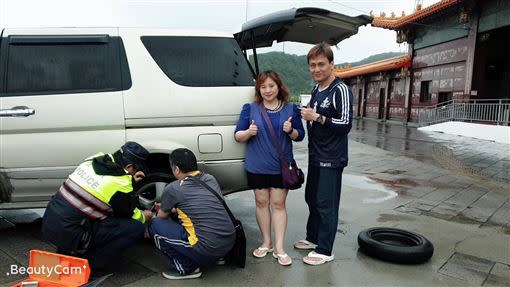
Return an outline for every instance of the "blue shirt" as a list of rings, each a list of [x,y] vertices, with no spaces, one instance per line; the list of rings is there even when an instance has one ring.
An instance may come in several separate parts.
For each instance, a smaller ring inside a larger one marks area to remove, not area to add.
[[[257,135],[250,138],[247,143],[247,148],[245,164],[246,171],[257,174],[281,174],[279,155],[273,143],[269,129],[260,111],[258,103],[251,103],[243,106],[239,120],[237,124],[235,132],[242,131],[248,129],[253,119],[258,128]],[[293,128],[298,131],[298,136],[295,141],[301,141],[304,137],[304,129],[302,124],[300,111],[297,106],[291,103],[287,103],[279,111],[273,112],[266,110],[271,123],[280,143],[285,159],[289,162],[294,162],[292,147],[292,141],[289,136],[283,130],[283,124],[290,117],[292,117],[291,123]]]

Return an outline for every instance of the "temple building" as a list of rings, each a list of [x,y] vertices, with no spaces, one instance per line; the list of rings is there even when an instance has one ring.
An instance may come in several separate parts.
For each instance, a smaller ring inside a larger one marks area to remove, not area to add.
[[[507,47],[504,38],[510,37],[510,0],[443,0],[425,8],[417,7],[414,13],[397,17],[392,13],[389,17],[382,14],[374,18],[372,26],[396,31],[396,42],[408,42],[408,53],[401,56],[356,67],[335,68],[335,74],[348,83],[354,95],[354,116],[406,122],[416,122],[420,120],[421,111],[457,101],[470,102],[474,101],[507,103],[506,108],[510,105],[510,57],[506,55]],[[508,122],[508,110],[504,116]]]

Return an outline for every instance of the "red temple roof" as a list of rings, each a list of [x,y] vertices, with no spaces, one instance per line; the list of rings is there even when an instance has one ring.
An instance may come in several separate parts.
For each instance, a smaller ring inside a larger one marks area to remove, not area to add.
[[[430,6],[421,9],[409,15],[398,17],[386,17],[378,16],[374,17],[372,22],[372,26],[377,27],[389,29],[398,29],[409,24],[413,22],[417,22],[429,16],[437,13],[441,11],[454,6],[462,2],[462,0],[443,0]]]
[[[410,67],[411,62],[411,58],[407,55],[399,56],[375,62],[355,67],[337,68],[334,69],[334,74],[341,78],[349,78],[354,77],[360,75],[370,74],[380,72],[402,68],[406,68]]]

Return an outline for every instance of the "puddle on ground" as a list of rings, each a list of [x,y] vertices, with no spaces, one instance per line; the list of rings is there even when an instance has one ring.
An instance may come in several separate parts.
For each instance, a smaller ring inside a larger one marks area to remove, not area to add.
[[[405,178],[401,178],[389,180],[382,179],[372,176],[367,177],[372,181],[380,183],[387,187],[394,188],[408,186],[416,186],[419,185],[415,182],[409,179]]]
[[[386,188],[384,184],[381,184],[374,180],[369,177],[349,174],[343,174],[343,184],[352,187],[365,190],[378,192],[374,197],[364,198],[362,202],[370,204],[380,203],[389,200],[398,196],[398,194],[396,191]]]
[[[385,173],[394,175],[398,175],[407,172],[402,170],[389,169],[384,171],[380,172],[382,173]]]

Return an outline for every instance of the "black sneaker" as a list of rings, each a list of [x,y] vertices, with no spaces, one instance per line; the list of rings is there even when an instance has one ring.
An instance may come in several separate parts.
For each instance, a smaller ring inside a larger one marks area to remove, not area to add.
[[[226,264],[226,262],[225,258],[220,258],[216,260],[215,264],[218,266],[222,266]]]
[[[162,272],[162,276],[168,279],[175,280],[186,279],[190,279],[197,278],[201,277],[202,273],[198,267],[197,269],[192,272],[188,274],[181,275],[178,271],[172,269],[164,272]]]

